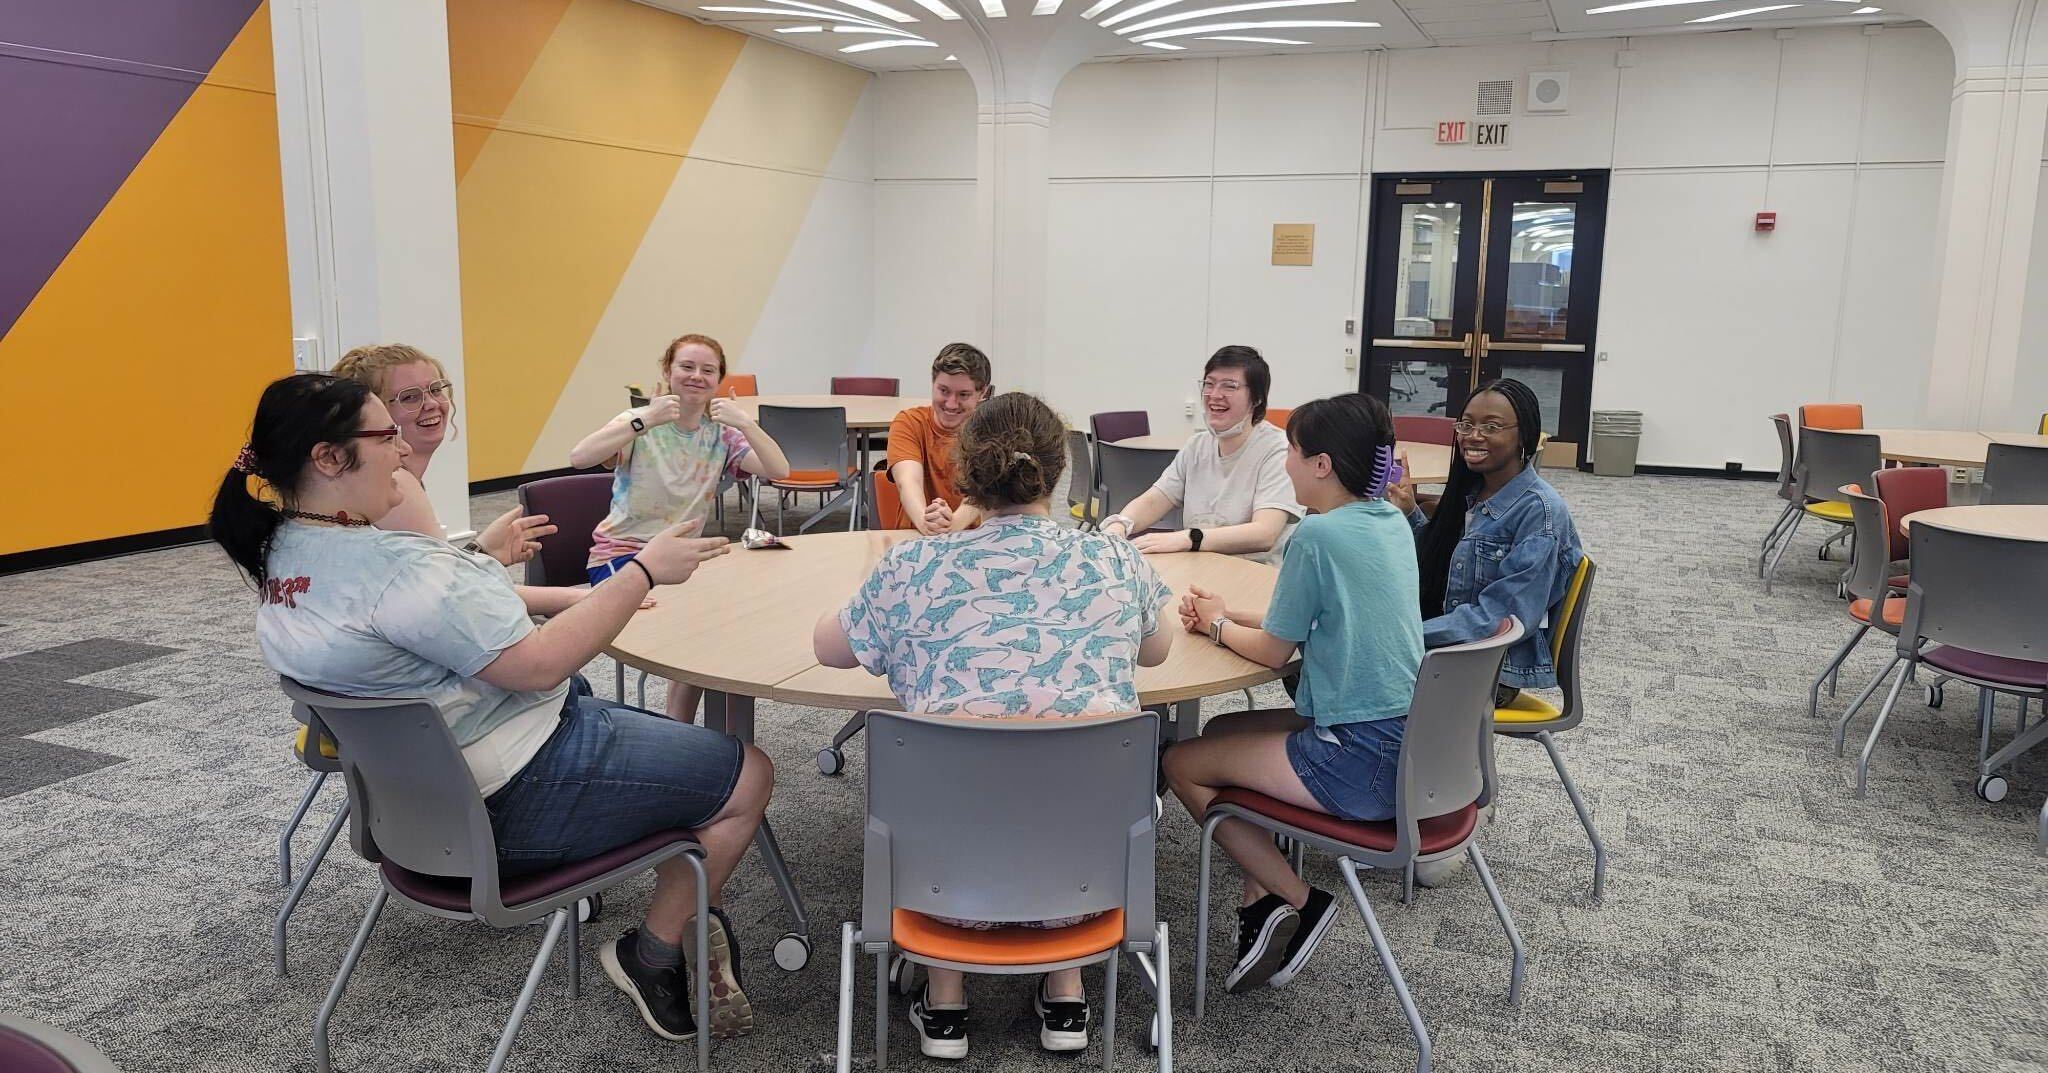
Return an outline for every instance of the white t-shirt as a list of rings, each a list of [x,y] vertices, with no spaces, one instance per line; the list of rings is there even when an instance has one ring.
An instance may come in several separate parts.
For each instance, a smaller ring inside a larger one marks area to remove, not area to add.
[[[570,686],[566,681],[550,690],[511,692],[487,684],[473,676],[535,628],[499,563],[419,534],[285,522],[272,541],[267,563],[269,575],[257,617],[257,635],[266,660],[273,669],[311,687],[355,697],[420,697],[438,704],[481,792],[487,796],[505,784],[534,757],[556,727]]]
[[[1271,550],[1251,557],[1278,564],[1295,523],[1307,512],[1294,500],[1292,484],[1284,469],[1288,443],[1285,431],[1262,420],[1252,427],[1238,451],[1227,458],[1219,454],[1217,436],[1206,428],[1194,434],[1153,486],[1181,510],[1184,527],[1206,529],[1250,523],[1256,510],[1272,508],[1284,511],[1291,517]]]

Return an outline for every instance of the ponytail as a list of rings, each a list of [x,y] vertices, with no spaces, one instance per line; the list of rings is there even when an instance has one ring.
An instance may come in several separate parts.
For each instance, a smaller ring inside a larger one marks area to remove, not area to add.
[[[207,524],[208,536],[222,547],[232,561],[261,589],[268,578],[267,558],[273,538],[283,521],[282,506],[296,496],[315,447],[324,442],[342,446],[350,468],[354,465],[354,440],[348,436],[358,425],[363,407],[373,395],[371,387],[357,380],[315,373],[300,373],[277,380],[265,388],[252,422],[250,437],[217,489]],[[263,481],[273,497],[258,497],[249,486],[254,479]]]
[[[955,445],[957,462],[955,482],[964,498],[980,507],[992,510],[1033,503],[1049,497],[1063,472],[1066,463],[1065,424],[1042,400],[1023,392],[1007,392],[979,405],[963,426]]]
[[[1465,464],[1462,451],[1453,444],[1449,477],[1436,510],[1422,536],[1419,553],[1421,616],[1426,620],[1445,614],[1444,604],[1451,560],[1464,532],[1471,498],[1481,489],[1482,479]],[[1532,390],[1518,380],[1503,378],[1489,383],[1473,394],[1493,393],[1504,397],[1516,414],[1519,450],[1524,466],[1535,453],[1541,430],[1540,404]]]
[[[270,543],[284,518],[279,509],[252,494],[248,486],[255,476],[237,465],[224,476],[214,499],[208,523],[208,534],[261,590],[267,580],[267,556]]]

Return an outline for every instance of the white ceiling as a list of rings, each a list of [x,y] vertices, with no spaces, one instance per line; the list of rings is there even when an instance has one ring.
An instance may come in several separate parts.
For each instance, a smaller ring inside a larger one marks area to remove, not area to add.
[[[1609,36],[1798,25],[1819,20],[1856,23],[1909,21],[1910,17],[1894,11],[1857,14],[1887,0],[1633,0],[1654,6],[1591,15],[1589,10],[1630,0],[637,0],[643,3],[875,71],[950,67],[946,48],[922,39],[942,20],[932,9],[943,8],[981,21],[993,35],[1030,18],[1086,19],[1100,29],[1100,56],[1188,57],[1200,54],[1248,54],[1492,44],[1569,36]],[[1241,26],[1231,24],[1305,21],[1376,22],[1374,27]],[[988,17],[984,4],[1006,10],[1004,17]],[[1247,4],[1262,5],[1254,10],[1215,11]],[[1268,40],[1229,41],[1217,37],[1250,37]],[[1723,15],[1732,16],[1704,24],[1693,21]]]

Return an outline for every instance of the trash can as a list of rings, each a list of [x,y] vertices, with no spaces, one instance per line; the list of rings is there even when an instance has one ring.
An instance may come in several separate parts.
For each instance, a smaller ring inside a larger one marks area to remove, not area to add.
[[[1632,476],[1635,470],[1642,426],[1641,411],[1594,411],[1591,416],[1591,434],[1593,454],[1593,473],[1602,476]]]

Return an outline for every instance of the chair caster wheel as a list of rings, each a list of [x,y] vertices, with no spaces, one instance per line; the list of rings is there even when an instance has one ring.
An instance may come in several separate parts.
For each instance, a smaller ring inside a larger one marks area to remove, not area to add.
[[[1836,588],[1836,599],[1847,599],[1849,594],[1845,582],[1838,582]]]
[[[1980,776],[1976,784],[1975,790],[1979,798],[1989,803],[1998,803],[2006,798],[2008,791],[2008,783],[2004,777],[1992,775],[1990,776]]]
[[[793,932],[789,932],[780,937],[775,944],[772,954],[777,965],[786,971],[795,972],[805,967],[811,955],[811,946],[809,940],[803,935]]]
[[[835,748],[829,747],[818,751],[816,759],[817,765],[820,775],[833,776],[840,774],[843,770],[845,765],[845,758],[843,752]]]
[[[1944,698],[1944,692],[1943,687],[1939,682],[1925,687],[1926,705],[1931,708],[1941,708]]]
[[[891,957],[889,968],[889,980],[892,988],[898,995],[907,997],[913,993],[916,977],[916,966],[899,954]]]

